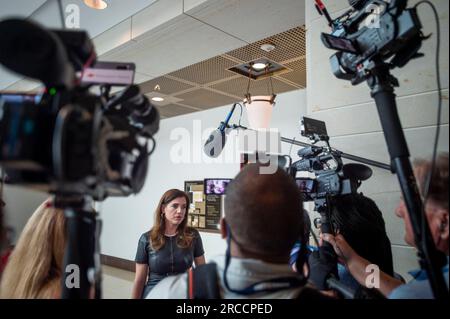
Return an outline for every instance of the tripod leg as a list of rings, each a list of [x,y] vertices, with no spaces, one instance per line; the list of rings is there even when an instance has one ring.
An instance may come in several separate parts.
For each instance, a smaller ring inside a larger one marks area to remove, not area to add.
[[[430,281],[431,286],[436,298],[448,298],[448,291],[440,269],[446,264],[446,259],[444,255],[437,251],[431,235],[427,220],[424,214],[422,201],[410,161],[410,156],[405,137],[397,110],[396,99],[393,88],[389,81],[391,78],[387,70],[383,66],[379,71],[381,76],[372,78],[370,82],[372,89],[372,96],[375,100],[386,141],[393,166],[393,170],[397,175],[414,232],[416,246],[419,252],[420,264],[427,271]]]
[[[95,213],[77,209],[66,208],[64,212],[66,217],[67,237],[67,241],[64,258],[64,266],[62,278],[62,292],[61,297],[64,299],[86,299],[94,297],[92,293],[94,278],[94,262],[96,219]]]

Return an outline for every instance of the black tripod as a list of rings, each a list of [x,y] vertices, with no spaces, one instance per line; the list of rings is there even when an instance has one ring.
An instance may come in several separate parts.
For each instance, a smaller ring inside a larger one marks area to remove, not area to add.
[[[437,250],[433,241],[425,214],[423,205],[409,158],[410,156],[408,148],[398,113],[396,102],[396,98],[393,87],[398,86],[398,80],[390,74],[390,65],[380,61],[378,62],[372,62],[370,67],[366,69],[368,75],[367,81],[371,90],[371,95],[375,101],[391,159],[392,171],[397,175],[413,228],[415,236],[415,241],[418,252],[419,262],[422,268],[426,270],[429,278],[430,284],[436,299],[441,299],[448,298],[448,290],[442,272],[442,267],[444,267],[447,261],[445,255]]]
[[[66,225],[67,241],[65,249],[64,264],[61,286],[61,298],[66,299],[78,299],[101,298],[101,277],[99,247],[99,235],[101,228],[101,223],[98,219],[98,215],[92,206],[92,200],[88,197],[77,196],[72,197],[64,196],[56,196],[55,201],[55,207],[63,209],[66,220]]]

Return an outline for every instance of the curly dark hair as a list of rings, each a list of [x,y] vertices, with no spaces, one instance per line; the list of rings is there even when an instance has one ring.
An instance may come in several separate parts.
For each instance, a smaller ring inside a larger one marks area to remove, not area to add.
[[[353,249],[362,257],[379,266],[382,271],[392,276],[393,274],[393,261],[391,248],[391,244],[386,232],[385,223],[381,212],[373,200],[361,194],[353,194],[336,197],[332,201],[332,211],[330,219],[335,231],[343,235]]]

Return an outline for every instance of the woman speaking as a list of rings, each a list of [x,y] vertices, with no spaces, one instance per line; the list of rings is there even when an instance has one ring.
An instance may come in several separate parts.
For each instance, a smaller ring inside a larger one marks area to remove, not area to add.
[[[202,241],[198,231],[187,226],[187,210],[189,206],[189,199],[185,192],[173,189],[166,192],[160,200],[155,212],[155,216],[153,228],[140,236],[135,260],[136,264],[136,272],[132,295],[134,299],[144,298],[157,283],[166,277],[183,273],[193,266],[193,262],[197,266],[205,263],[204,253]]]

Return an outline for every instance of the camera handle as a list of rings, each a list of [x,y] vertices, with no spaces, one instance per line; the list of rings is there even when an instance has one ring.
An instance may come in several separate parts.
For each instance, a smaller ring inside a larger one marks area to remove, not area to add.
[[[392,170],[397,175],[410,218],[414,232],[416,246],[418,250],[419,261],[421,268],[426,270],[435,298],[438,299],[448,298],[448,290],[442,272],[442,268],[446,263],[446,259],[445,255],[437,250],[433,241],[423,207],[423,205],[417,184],[409,158],[410,156],[407,144],[398,113],[396,102],[396,96],[394,92],[394,86],[398,86],[398,80],[390,74],[390,65],[383,62],[375,62],[370,69],[367,70],[370,74],[367,81],[371,91],[371,96],[375,100],[380,120],[391,159]]]
[[[75,205],[62,204],[66,220],[67,239],[64,257],[64,265],[61,286],[61,299],[78,299],[101,298],[101,280],[98,235],[101,223],[97,218],[97,213],[95,210],[81,206]]]
[[[339,151],[340,150],[333,149],[334,152],[338,152],[342,158],[345,158],[349,160],[358,162],[375,167],[382,169],[391,171],[391,166],[387,164],[368,159]],[[302,142],[297,140],[291,139],[285,137],[281,137],[281,142],[302,147],[314,147],[314,145]],[[232,124],[234,125],[229,125],[226,127],[235,130],[249,130],[254,131],[254,130],[241,125]]]
[[[335,235],[335,232],[333,228],[330,220],[331,212],[331,207],[330,196],[327,195],[326,197],[321,199],[315,200],[315,210],[320,214],[321,218],[321,225],[320,227],[322,234],[328,234]],[[324,240],[320,248],[321,252],[324,256],[326,255],[327,260],[335,265],[334,269],[329,275],[332,279],[333,277],[338,278],[337,261],[337,256],[332,245]]]

